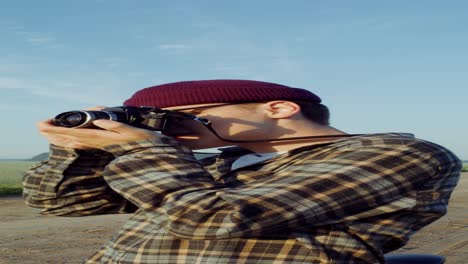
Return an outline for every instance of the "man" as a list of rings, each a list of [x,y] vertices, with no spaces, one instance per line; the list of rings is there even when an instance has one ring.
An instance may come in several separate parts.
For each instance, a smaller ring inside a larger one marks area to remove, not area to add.
[[[75,216],[111,213],[135,213],[128,223],[99,251],[86,263],[382,263],[383,255],[404,245],[412,234],[445,214],[450,195],[457,183],[461,167],[461,161],[445,148],[406,134],[390,133],[359,135],[349,135],[328,125],[328,111],[318,96],[308,91],[272,83],[243,80],[206,80],[165,84],[140,90],[123,104],[130,106],[150,106],[196,115],[211,122],[211,128],[196,121],[181,121],[179,127],[163,134],[107,120],[98,120],[93,124],[101,129],[56,127],[50,120],[39,123],[39,130],[51,143],[51,158],[28,173],[24,181],[24,197],[28,205],[43,209],[44,214]],[[200,160],[194,158],[192,150],[230,146],[235,143],[237,147],[222,148],[221,154]]]

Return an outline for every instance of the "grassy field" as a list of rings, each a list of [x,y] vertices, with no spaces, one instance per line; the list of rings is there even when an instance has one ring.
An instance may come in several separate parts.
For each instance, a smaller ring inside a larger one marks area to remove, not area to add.
[[[0,195],[8,195],[21,194],[22,188],[22,175],[29,167],[38,162],[26,161],[0,161]]]

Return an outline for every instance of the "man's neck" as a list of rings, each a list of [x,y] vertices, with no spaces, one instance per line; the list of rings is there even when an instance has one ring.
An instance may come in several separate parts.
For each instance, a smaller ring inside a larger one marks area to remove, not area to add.
[[[330,142],[338,140],[343,138],[347,136],[347,134],[334,128],[330,127],[326,127],[326,128],[318,130],[311,131],[311,133],[298,133],[295,135],[290,135],[283,137],[283,139],[295,137],[320,136],[320,138],[307,138],[295,140],[287,140],[267,142],[249,143],[244,143],[238,145],[242,147],[258,153],[279,152],[292,150],[298,148],[305,146],[317,144],[322,144],[326,142]],[[331,135],[335,136],[333,137],[326,137]],[[335,137],[342,135],[344,137]]]

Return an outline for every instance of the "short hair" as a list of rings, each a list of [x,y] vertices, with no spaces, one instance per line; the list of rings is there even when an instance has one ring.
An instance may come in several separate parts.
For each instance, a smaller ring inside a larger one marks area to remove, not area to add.
[[[302,101],[291,101],[293,102],[300,106],[301,110],[301,114],[302,113],[304,117],[313,122],[322,125],[330,125],[330,113],[328,107],[320,103],[314,103]]]
[[[305,101],[289,100],[289,101],[294,103],[299,106],[301,110],[301,114],[308,120],[320,125],[328,126],[330,123],[330,113],[328,107],[320,103],[317,103]],[[252,109],[263,102],[253,102],[249,103],[238,104],[243,108]]]

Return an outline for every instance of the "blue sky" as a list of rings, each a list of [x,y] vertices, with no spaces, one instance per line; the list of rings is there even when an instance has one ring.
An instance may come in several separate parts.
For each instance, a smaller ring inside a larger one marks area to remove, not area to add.
[[[35,123],[61,112],[97,105],[117,106],[141,88],[172,81],[228,78],[270,81],[307,89],[317,93],[331,110],[333,126],[350,133],[407,132],[447,147],[464,159],[468,159],[468,15],[468,1],[309,1],[305,0],[277,1],[273,0],[203,1],[95,0],[67,1],[51,0],[33,1],[1,1],[0,16],[0,116],[2,123],[0,142],[0,158],[28,158],[47,150],[47,142],[36,132]]]

